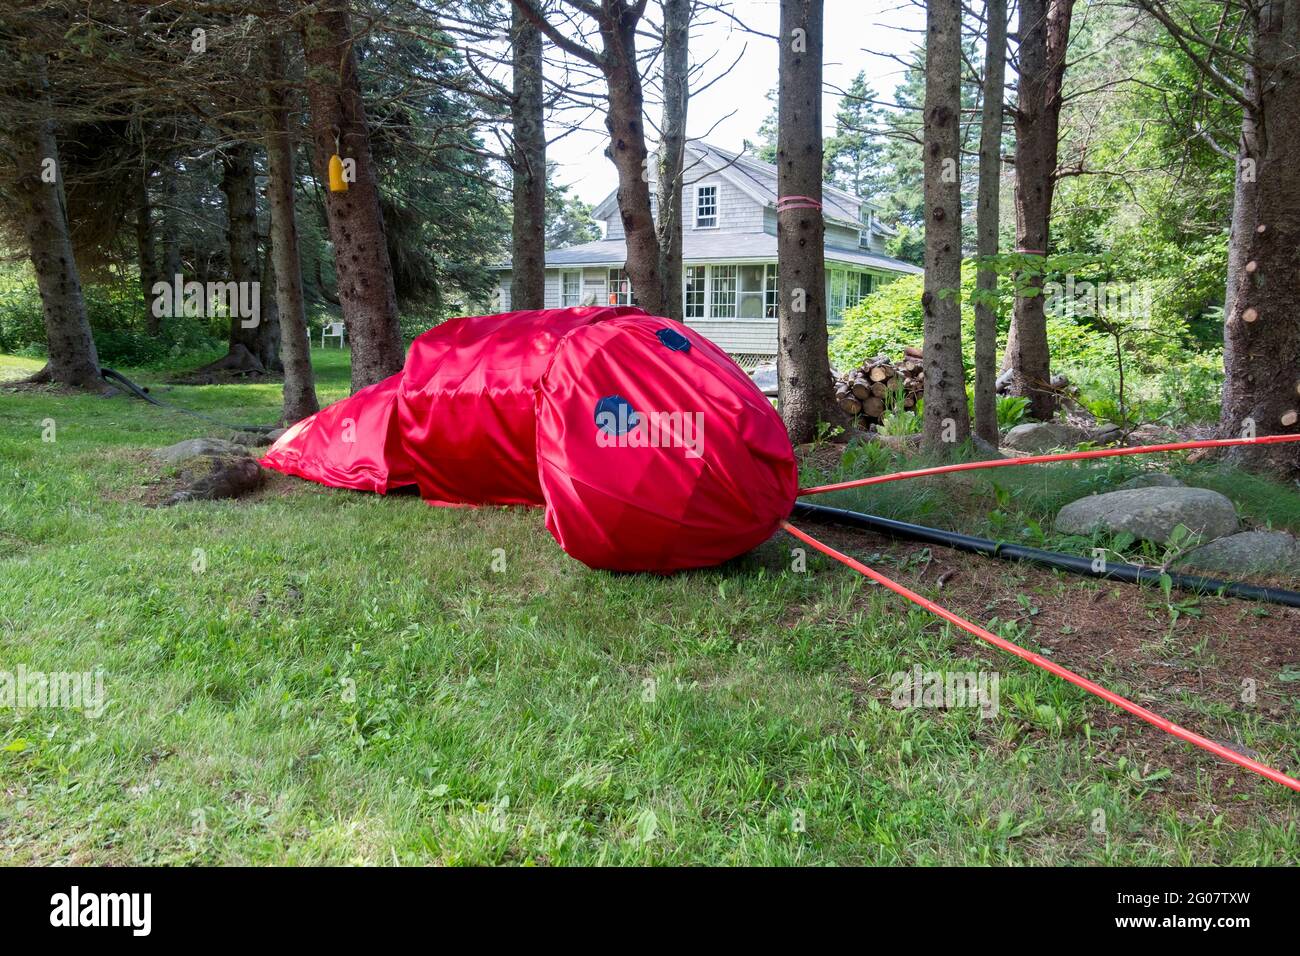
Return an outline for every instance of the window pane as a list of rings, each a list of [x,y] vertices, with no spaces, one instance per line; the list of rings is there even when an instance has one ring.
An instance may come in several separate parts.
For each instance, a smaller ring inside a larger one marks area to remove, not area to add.
[[[736,318],[737,266],[713,266],[712,271],[712,290],[710,302],[711,307],[710,316],[722,318]]]
[[[843,270],[832,270],[830,284],[830,293],[828,299],[828,311],[831,317],[836,319],[841,318],[845,307],[846,275]]]
[[[696,186],[696,227],[712,227],[717,225],[717,186]]]
[[[633,305],[631,284],[624,269],[610,269],[608,273],[608,305]]]
[[[777,318],[779,311],[779,291],[778,266],[774,264],[768,264],[765,269],[765,313],[767,318]]]
[[[582,293],[582,273],[577,271],[567,271],[561,273],[561,305],[565,307],[576,306],[580,304]]]
[[[691,266],[684,269],[684,317],[690,319],[701,319],[705,317],[705,266]]]

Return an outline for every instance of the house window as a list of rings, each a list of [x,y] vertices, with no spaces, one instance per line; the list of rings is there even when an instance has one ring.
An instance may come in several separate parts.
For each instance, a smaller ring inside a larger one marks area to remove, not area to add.
[[[689,319],[705,319],[706,291],[706,266],[689,266],[684,269],[684,318]]]
[[[737,288],[738,268],[734,265],[711,266],[710,301],[710,316],[716,318],[735,318],[737,314]]]
[[[827,270],[827,303],[828,317],[836,322],[842,318],[846,302],[846,295],[847,279],[845,270]]]
[[[608,305],[633,305],[631,283],[625,269],[609,269],[608,274]]]
[[[769,263],[765,268],[765,284],[764,288],[765,316],[770,319],[778,318],[779,311],[779,280],[778,265]]]
[[[697,185],[696,194],[695,228],[715,228],[718,224],[718,214],[717,185]]]
[[[872,292],[873,276],[868,273],[850,273],[848,277],[846,307],[851,309]]]
[[[582,295],[582,271],[562,271],[560,278],[560,307],[580,306]]]

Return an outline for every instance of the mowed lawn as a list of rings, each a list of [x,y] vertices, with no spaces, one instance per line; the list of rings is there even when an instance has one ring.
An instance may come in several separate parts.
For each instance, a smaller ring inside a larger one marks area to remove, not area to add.
[[[593,572],[562,554],[533,510],[431,508],[412,496],[383,497],[332,490],[281,477],[247,500],[147,507],[144,484],[165,476],[146,451],[192,436],[229,437],[223,429],[133,400],[0,390],[0,671],[103,672],[108,707],[99,718],[64,709],[0,708],[0,862],[58,864],[1082,864],[1300,863],[1300,797],[1164,736],[1025,663],[986,649],[837,564],[809,555],[806,574],[792,570],[792,541],[782,536],[722,568],[668,577]],[[1192,727],[1247,748],[1295,774],[1300,764],[1300,648],[1286,661],[1300,612],[1209,597],[1174,612],[1165,595],[872,540],[856,552],[898,578],[1047,654],[1057,639],[1064,659]],[[894,709],[890,675],[913,669],[998,672],[1001,709],[991,720],[971,708]],[[159,396],[232,422],[270,422],[279,407],[278,385],[176,386]],[[1269,649],[1258,664],[1259,704],[1235,704],[1238,656],[1226,642],[1259,632]],[[316,352],[323,399],[347,393],[346,354]],[[975,485],[967,503],[978,531],[1007,503]],[[1154,663],[1137,671],[1106,649],[1111,641]],[[0,356],[0,378],[37,363]],[[1295,493],[1274,485],[1269,494],[1297,515]],[[957,499],[942,498],[941,518],[958,527]],[[1162,661],[1201,678],[1163,679]],[[1092,637],[1086,656],[1069,637]]]

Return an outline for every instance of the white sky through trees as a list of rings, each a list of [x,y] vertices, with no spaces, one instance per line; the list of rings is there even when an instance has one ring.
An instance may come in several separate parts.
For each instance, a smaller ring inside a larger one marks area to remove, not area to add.
[[[738,151],[746,138],[756,141],[758,128],[772,107],[765,94],[776,85],[778,54],[775,40],[742,31],[734,22],[714,11],[704,11],[691,31],[691,62],[698,63],[715,50],[716,54],[692,87],[709,82],[739,58],[731,72],[697,95],[693,87],[687,134]],[[883,53],[905,59],[924,33],[924,9],[905,0],[825,0],[825,91],[823,109],[827,135],[831,132],[840,94],[858,72],[863,70],[880,99],[889,101],[904,72],[902,64]],[[548,145],[548,161],[558,163],[557,182],[571,184],[577,196],[594,205],[605,198],[618,184],[614,166],[604,154],[608,141],[601,115],[587,121],[583,128]],[[778,30],[779,4],[776,0],[735,0],[731,5],[736,17],[751,29],[774,37]],[[657,121],[660,110],[657,75],[647,76],[647,119]],[[563,131],[561,126],[547,128],[550,140]],[[649,140],[654,143],[654,123],[647,126]],[[572,111],[562,119],[575,123],[578,118]],[[644,50],[649,41],[641,38],[638,45]]]

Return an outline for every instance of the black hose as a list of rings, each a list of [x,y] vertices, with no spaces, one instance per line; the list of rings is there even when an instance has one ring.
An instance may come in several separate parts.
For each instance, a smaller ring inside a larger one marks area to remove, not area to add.
[[[145,390],[131,381],[119,372],[107,367],[100,367],[100,377],[107,382],[112,382],[124,388],[136,397],[156,406],[167,408],[220,425],[233,430],[257,433],[268,433],[277,429],[276,425],[241,425],[229,423],[207,415],[156,399]]]
[[[839,508],[797,502],[791,516],[809,518],[877,532],[893,537],[949,547],[998,559],[1024,561],[1087,576],[1133,583],[1160,584],[1162,577],[1167,577],[1174,587],[1195,592],[1219,594],[1242,599],[1262,601],[1300,608],[1300,592],[1172,572],[1163,572],[1126,563],[1103,562],[1101,570],[1096,569],[1092,560],[1077,556],[951,532]]]

